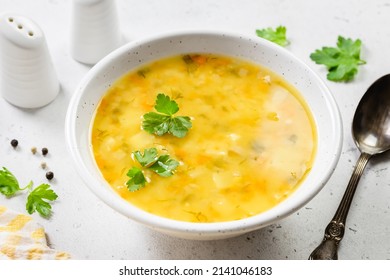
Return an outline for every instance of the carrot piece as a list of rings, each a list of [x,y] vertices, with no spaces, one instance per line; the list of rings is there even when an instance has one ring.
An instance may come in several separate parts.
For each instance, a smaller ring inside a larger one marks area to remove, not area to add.
[[[206,63],[207,61],[207,57],[203,55],[195,55],[191,56],[192,61],[193,61],[198,65],[202,65]]]

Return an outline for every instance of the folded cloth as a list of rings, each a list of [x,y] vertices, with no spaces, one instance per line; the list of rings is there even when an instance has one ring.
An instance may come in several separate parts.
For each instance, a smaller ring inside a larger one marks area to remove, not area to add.
[[[43,227],[33,220],[31,216],[19,213],[0,205],[0,260],[18,259],[21,260],[57,260],[70,259],[71,257],[68,253],[54,250],[47,245],[46,235]]]

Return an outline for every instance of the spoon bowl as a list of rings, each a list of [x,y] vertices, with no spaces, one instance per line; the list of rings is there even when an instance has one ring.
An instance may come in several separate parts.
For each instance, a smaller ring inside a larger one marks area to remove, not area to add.
[[[354,141],[361,152],[364,152],[372,155],[384,152],[390,149],[390,73],[380,78],[370,86],[366,93],[361,100],[357,108],[353,121],[352,129]]]
[[[353,120],[352,129],[352,133],[354,141],[361,153],[340,204],[333,218],[326,228],[322,243],[313,251],[309,257],[310,260],[335,260],[339,258],[337,252],[338,246],[344,235],[347,216],[351,205],[354,194],[363,171],[371,156],[385,152],[390,149],[390,73],[375,81],[368,89],[358,104]]]

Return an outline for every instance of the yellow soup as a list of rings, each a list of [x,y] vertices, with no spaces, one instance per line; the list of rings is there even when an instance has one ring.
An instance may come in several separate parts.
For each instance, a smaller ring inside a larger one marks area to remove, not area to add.
[[[97,109],[91,131],[93,155],[104,178],[122,198],[148,212],[173,219],[194,222],[215,222],[237,220],[252,216],[270,209],[294,192],[312,166],[316,145],[316,131],[310,111],[296,90],[283,79],[261,66],[235,58],[211,54],[192,54],[161,59],[129,73],[119,79],[107,92]],[[192,126],[186,136],[179,138],[169,134],[158,136],[142,129],[143,114],[155,111],[156,95],[163,93],[176,101],[180,109],[175,115],[191,117]],[[181,163],[171,177],[162,177],[147,168],[142,168],[131,153],[155,147],[160,154],[167,154]],[[133,166],[142,169],[147,182],[139,191],[130,192],[126,184],[129,179],[127,173]]]

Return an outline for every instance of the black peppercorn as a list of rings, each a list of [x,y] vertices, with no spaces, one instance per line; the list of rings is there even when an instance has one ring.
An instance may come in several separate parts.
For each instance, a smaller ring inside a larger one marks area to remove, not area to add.
[[[48,149],[46,148],[42,148],[42,153],[44,156],[48,154]]]
[[[11,143],[10,141],[12,147],[15,148],[18,146],[18,140],[14,139],[12,141],[11,139]]]
[[[49,180],[52,180],[54,177],[54,173],[50,171],[49,170],[46,174],[46,178]]]

